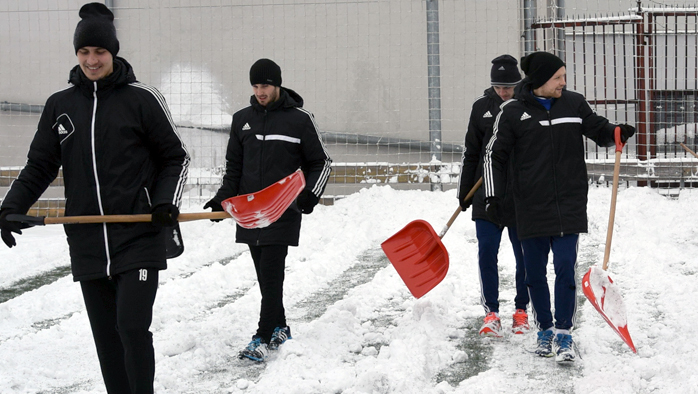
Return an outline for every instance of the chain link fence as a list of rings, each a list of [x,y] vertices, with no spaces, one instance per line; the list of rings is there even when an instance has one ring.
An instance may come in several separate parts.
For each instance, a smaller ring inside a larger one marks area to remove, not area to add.
[[[334,164],[325,202],[376,184],[428,190],[453,188],[457,182],[464,137],[472,103],[488,86],[492,59],[504,53],[518,58],[537,49],[559,54],[568,64],[568,87],[584,94],[596,110],[611,120],[638,125],[638,139],[626,151],[623,174],[628,181],[655,186],[659,183],[667,187],[692,185],[696,160],[680,148],[678,141],[695,147],[697,75],[696,8],[673,1],[597,0],[259,0],[180,0],[176,1],[116,0],[105,2],[113,10],[121,49],[119,54],[132,64],[138,79],[162,91],[192,158],[187,198],[197,205],[217,190],[225,163],[225,151],[232,113],[248,105],[252,92],[248,79],[249,66],[260,57],[271,58],[282,67],[283,85],[295,90],[305,99],[304,107],[314,114]],[[0,197],[21,169],[46,97],[67,85],[68,71],[77,63],[72,38],[82,1],[3,0],[0,5],[0,44],[6,53],[0,60]],[[612,153],[591,144],[586,147],[592,183],[612,171]],[[46,192],[40,203],[59,213],[62,191],[60,178]]]

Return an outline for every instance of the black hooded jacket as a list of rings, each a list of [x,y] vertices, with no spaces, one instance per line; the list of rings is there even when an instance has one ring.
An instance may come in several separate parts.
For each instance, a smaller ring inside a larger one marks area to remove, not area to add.
[[[173,122],[164,98],[155,88],[137,82],[131,66],[125,59],[115,57],[113,74],[95,82],[89,81],[78,65],[70,71],[69,87],[50,96],[41,115],[37,130],[29,150],[27,164],[13,183],[1,205],[25,213],[55,178],[62,165],[65,184],[66,216],[87,215],[148,214],[153,206],[166,203],[179,205],[187,176],[189,156]],[[70,249],[73,276],[76,281],[100,278],[137,268],[166,268],[165,249],[165,231],[148,223],[121,223],[117,224],[73,224],[64,226]]]
[[[222,184],[213,200],[219,203],[228,198],[259,191],[300,169],[304,172],[306,183],[305,189],[311,191],[318,199],[323,193],[331,171],[331,160],[322,141],[313,115],[303,108],[303,99],[293,89],[281,88],[279,98],[265,107],[259,104],[254,95],[250,98],[251,105],[236,112],[233,116],[232,126],[226,154],[226,170]],[[298,246],[301,221],[301,212],[294,202],[276,222],[264,228],[246,229],[237,225],[236,242],[254,245],[283,245]]]
[[[545,236],[557,236],[587,232],[587,204],[588,184],[583,137],[589,138],[605,148],[614,144],[613,130],[615,126],[605,118],[596,114],[581,94],[563,89],[561,97],[555,100],[549,111],[532,95],[530,83],[526,79],[516,88],[515,99],[505,102],[493,128],[493,136],[487,146],[484,162],[485,196],[503,197],[506,189],[506,168],[510,160],[513,164],[512,177],[518,235],[522,239]]]
[[[462,158],[462,165],[457,194],[459,200],[464,198],[482,175],[482,168],[486,145],[492,135],[492,128],[503,101],[492,86],[484,91],[484,94],[476,99],[472,106],[468,127],[465,137],[465,143]],[[485,210],[485,198],[484,187],[481,186],[473,196],[471,208],[473,220],[479,219],[490,220]],[[502,226],[515,227],[516,223],[513,196],[508,189],[504,199],[502,220]]]

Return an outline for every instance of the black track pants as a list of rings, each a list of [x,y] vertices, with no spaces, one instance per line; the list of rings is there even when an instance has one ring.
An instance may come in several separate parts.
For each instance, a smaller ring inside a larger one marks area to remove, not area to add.
[[[109,394],[153,394],[153,386],[155,366],[152,334],[149,330],[152,319],[152,311],[158,285],[158,269],[137,269],[107,278],[80,282],[84,300],[90,322],[105,385]]]
[[[253,259],[262,296],[260,316],[256,335],[261,337],[268,344],[275,327],[286,327],[285,311],[283,304],[283,286],[285,271],[285,261],[288,251],[288,246],[284,245],[278,245],[258,246],[248,245]]]

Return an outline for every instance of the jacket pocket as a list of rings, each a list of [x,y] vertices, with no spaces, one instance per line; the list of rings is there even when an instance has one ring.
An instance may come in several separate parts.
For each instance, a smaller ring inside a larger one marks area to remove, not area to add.
[[[152,202],[150,196],[150,190],[146,187],[142,187],[138,196],[137,205],[134,209],[134,213],[150,213],[152,208]]]
[[[57,117],[56,121],[52,127],[53,131],[57,134],[61,145],[73,135],[75,131],[75,127],[71,119],[68,114],[64,113]]]

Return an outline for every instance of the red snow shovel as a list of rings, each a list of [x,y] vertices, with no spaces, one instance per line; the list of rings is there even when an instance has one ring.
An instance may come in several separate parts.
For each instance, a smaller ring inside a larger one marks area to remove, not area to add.
[[[176,222],[183,222],[207,219],[225,219],[230,217],[248,226],[265,219],[268,225],[278,219],[305,186],[305,181],[301,170],[297,171],[272,185],[260,191],[230,198],[223,201],[222,205],[227,212],[212,212],[180,213]],[[52,224],[120,223],[151,222],[151,214],[96,215],[51,217],[37,217],[18,214],[9,214],[6,220],[25,223],[34,226],[42,226]]]
[[[272,185],[260,191],[227,199],[222,202],[225,212],[210,212],[182,213],[178,216],[176,225],[168,228],[167,244],[167,258],[173,258],[182,254],[184,249],[182,238],[178,223],[206,219],[224,219],[232,217],[244,228],[255,228],[268,226],[279,218],[303,189],[305,185],[305,180],[302,172],[299,170]],[[18,214],[9,214],[6,220],[25,223],[34,226],[42,226],[52,224],[120,223],[151,222],[151,214],[100,215],[80,216],[46,217],[37,217]]]
[[[304,188],[306,184],[303,172],[299,169],[293,173],[285,177],[264,189],[257,192],[233,197],[224,200],[221,204],[225,210],[241,227],[250,229],[266,227],[278,220],[281,216]]]
[[[616,331],[633,352],[637,353],[636,349],[628,331],[625,306],[618,288],[606,271],[607,270],[610,253],[618,187],[620,167],[620,160],[623,148],[625,144],[621,142],[620,133],[620,127],[615,128],[615,144],[616,142],[612,195],[604,258],[602,270],[593,265],[582,279],[583,293],[611,327]]]
[[[459,206],[438,236],[434,230],[425,220],[415,220],[409,223],[405,227],[383,242],[381,246],[384,252],[414,297],[419,299],[441,282],[446,275],[449,265],[448,253],[441,240],[462,210]],[[463,200],[468,200],[473,196],[482,183],[481,177]]]

